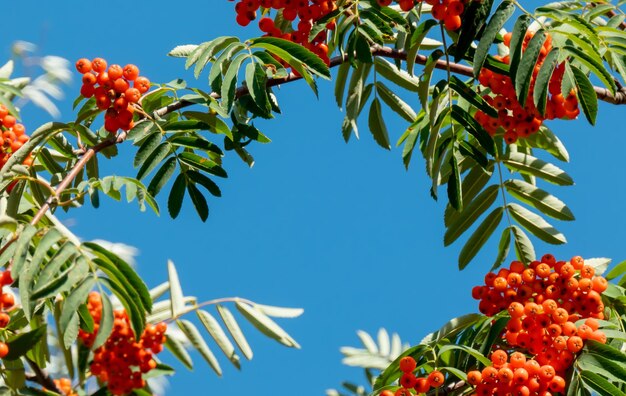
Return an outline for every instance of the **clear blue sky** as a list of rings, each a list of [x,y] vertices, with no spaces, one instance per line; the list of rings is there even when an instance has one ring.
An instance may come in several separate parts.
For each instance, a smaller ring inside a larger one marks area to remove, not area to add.
[[[140,251],[138,270],[151,287],[166,279],[166,259],[176,261],[186,294],[197,296],[200,301],[227,296],[241,296],[266,304],[303,307],[306,313],[298,319],[279,321],[302,345],[302,350],[289,350],[245,327],[256,356],[238,373],[222,359],[226,375],[218,379],[196,353],[194,373],[181,369],[171,381],[170,395],[197,392],[228,395],[244,392],[260,395],[319,395],[344,380],[361,381],[361,371],[342,366],[339,346],[359,344],[355,332],[360,328],[372,333],[382,326],[414,344],[449,318],[477,310],[469,292],[492,264],[496,251],[492,242],[465,272],[457,272],[456,259],[461,243],[443,248],[443,203],[433,202],[428,193],[429,184],[417,155],[411,171],[404,171],[399,150],[383,151],[374,144],[362,122],[362,139],[344,143],[339,129],[343,115],[334,104],[331,83],[321,81],[319,101],[302,83],[290,84],[277,91],[283,114],[272,122],[259,124],[274,142],[251,147],[257,163],[251,170],[229,152],[224,162],[230,177],[220,183],[224,197],[210,199],[210,219],[202,224],[187,201],[179,220],[173,221],[166,215],[166,203],[161,196],[162,216],[138,212],[136,205],[104,200],[100,211],[86,207],[69,214],[72,230],[86,240],[98,238],[135,245]],[[38,44],[41,54],[59,55],[72,60],[101,56],[117,64],[134,63],[153,81],[166,82],[181,76],[200,88],[208,89],[205,74],[197,82],[184,69],[184,62],[165,55],[174,45],[204,42],[219,35],[255,36],[256,28],[241,30],[234,21],[233,3],[225,0],[170,2],[160,0],[125,2],[114,0],[101,4],[72,1],[22,1],[5,3],[0,61],[9,56],[10,43],[20,38]],[[574,187],[549,189],[567,203],[578,218],[574,223],[553,222],[566,234],[570,244],[551,248],[536,241],[538,255],[549,252],[566,259],[572,256],[626,258],[623,246],[626,236],[622,201],[626,191],[623,173],[623,109],[602,105],[597,127],[592,128],[583,120],[550,124],[569,148],[573,163],[561,165],[577,180]],[[135,176],[131,163],[133,149],[125,144],[121,156],[100,166],[114,174]],[[63,122],[74,119],[71,104],[79,89],[78,77],[72,86],[66,87],[67,99],[60,103]],[[22,114],[29,132],[50,119],[30,104]],[[390,134],[394,142],[407,124],[388,116]],[[164,362],[174,361],[164,353]]]

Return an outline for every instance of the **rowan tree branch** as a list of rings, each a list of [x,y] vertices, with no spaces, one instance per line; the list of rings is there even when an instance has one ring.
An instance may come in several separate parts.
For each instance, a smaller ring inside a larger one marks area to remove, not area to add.
[[[26,358],[27,362],[34,373],[33,375],[27,375],[26,378],[29,381],[34,382],[44,387],[49,390],[57,393],[61,393],[54,382],[52,378],[30,358]]]
[[[104,141],[84,151],[80,159],[62,181],[56,189],[56,196],[62,193],[72,182],[82,169],[93,156],[105,148],[123,142],[126,136],[124,132],[115,138]],[[614,104],[626,104],[626,88],[621,88],[613,95],[607,88],[595,86],[594,89],[599,100]],[[467,76],[473,76],[473,69],[469,66],[441,59],[435,62],[435,69],[448,70],[452,73]],[[407,52],[388,47],[374,46],[371,49],[373,56],[403,60],[407,60]],[[153,112],[154,118],[160,118],[172,112],[191,106],[197,103],[184,100],[179,100]],[[266,86],[271,87],[298,81],[303,78],[291,72],[286,78],[276,78],[268,81]],[[54,203],[53,198],[49,198],[32,219],[31,224],[33,225],[39,222]],[[348,61],[349,57],[345,54],[331,58],[329,67],[334,68]],[[237,99],[249,93],[247,86],[240,86],[236,91]],[[417,54],[415,60],[416,64],[425,65],[428,59],[425,55]],[[209,95],[215,99],[220,99],[220,94],[213,92]]]

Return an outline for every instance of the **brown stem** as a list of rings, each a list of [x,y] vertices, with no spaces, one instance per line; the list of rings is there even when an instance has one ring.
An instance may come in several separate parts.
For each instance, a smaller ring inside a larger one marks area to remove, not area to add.
[[[26,360],[30,367],[33,371],[35,375],[29,375],[25,378],[32,382],[38,383],[40,385],[51,391],[62,394],[61,392],[57,387],[52,378],[32,360],[26,357]]]
[[[450,383],[450,384],[437,388],[433,389],[426,393],[427,396],[443,396],[451,394],[456,391],[467,386],[467,385],[464,381],[460,380],[460,381]]]

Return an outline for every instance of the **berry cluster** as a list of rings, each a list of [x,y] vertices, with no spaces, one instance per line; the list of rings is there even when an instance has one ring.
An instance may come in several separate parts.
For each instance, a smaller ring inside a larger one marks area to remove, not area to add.
[[[63,395],[68,396],[78,396],[78,394],[73,391],[71,381],[69,378],[63,378],[59,379],[54,379],[53,381],[57,389],[62,392]]]
[[[25,134],[25,128],[23,124],[18,123],[15,117],[10,114],[6,106],[0,104],[0,129],[1,133],[0,138],[0,168],[4,166],[12,154],[22,146],[23,144],[29,140],[29,136]],[[26,165],[32,165],[32,160],[30,155],[24,163]]]
[[[438,370],[434,370],[424,377],[417,377],[414,373],[418,363],[410,356],[406,356],[399,360],[399,368],[403,373],[399,381],[401,387],[394,393],[388,390],[381,392],[379,396],[412,396],[410,389],[414,389],[418,394],[427,392],[432,388],[438,388],[444,384],[445,380],[444,374]]]
[[[499,348],[491,354],[492,364],[481,371],[475,370],[468,372],[468,382],[476,387],[476,395],[548,395],[552,392],[563,392],[566,385],[564,378],[575,359],[576,354],[583,348],[585,340],[591,339],[602,343],[606,343],[606,336],[599,328],[598,319],[604,319],[604,306],[600,295],[608,286],[605,278],[595,275],[594,268],[586,265],[580,256],[573,257],[569,262],[559,261],[547,253],[540,261],[532,261],[527,269],[520,261],[513,261],[508,269],[503,268],[497,273],[490,273],[485,276],[485,285],[473,287],[472,296],[480,300],[479,310],[490,317],[506,308],[511,318],[502,334],[502,341],[513,354]],[[525,353],[531,354],[532,358],[528,360]],[[578,326],[574,322],[585,321]]]
[[[485,68],[481,70],[479,77],[480,84],[491,90],[491,95],[482,96],[488,103],[498,110],[498,118],[493,118],[481,111],[476,111],[475,118],[485,129],[493,137],[501,127],[504,131],[504,138],[507,143],[511,144],[516,142],[518,138],[525,138],[538,131],[544,120],[561,119],[575,119],[579,113],[577,96],[574,91],[570,92],[566,98],[561,94],[561,85],[565,69],[563,64],[558,65],[553,72],[548,89],[550,94],[547,101],[545,115],[541,115],[535,106],[532,98],[536,76],[552,46],[551,36],[547,35],[546,39],[540,50],[537,62],[534,68],[527,100],[523,107],[517,99],[514,86],[510,77],[493,72]],[[535,33],[528,31],[523,40],[522,49],[524,52]],[[512,34],[507,32],[504,36],[504,45],[509,48]],[[503,57],[495,56],[496,59],[508,64],[510,60],[508,55]]]
[[[162,322],[155,326],[148,323],[139,341],[135,339],[126,310],[119,310],[114,313],[114,323],[112,333],[104,344],[95,350],[93,360],[90,367],[92,374],[102,382],[106,382],[109,391],[114,395],[121,395],[129,393],[134,389],[139,389],[145,387],[145,381],[141,376],[155,368],[157,364],[153,357],[153,353],[156,354],[162,351],[165,338],[166,325]],[[90,334],[80,329],[79,337],[87,347],[91,347],[97,334],[102,313],[101,296],[96,292],[91,292],[88,298],[87,306],[94,321],[94,332]]]
[[[0,329],[4,328],[8,325],[10,321],[10,317],[6,311],[11,309],[15,303],[15,299],[13,294],[9,291],[4,291],[4,286],[12,285],[13,281],[11,276],[10,271],[5,271],[0,273]],[[0,342],[0,358],[4,358],[8,354],[9,350],[8,346],[5,342]]]
[[[309,35],[315,22],[324,17],[337,8],[336,0],[239,0],[235,6],[237,23],[242,26],[247,26],[251,21],[256,19],[257,11],[261,8],[268,10],[281,10],[284,20],[290,22],[287,26],[283,25],[279,27],[275,25],[274,20],[268,17],[264,17],[259,20],[259,28],[266,36],[282,38],[301,45],[312,51],[328,64],[330,63],[326,41],[326,32],[322,31],[310,42]],[[334,21],[327,24],[328,29],[333,30],[335,26]]]
[[[122,67],[116,64],[110,65],[107,70],[107,62],[101,58],[96,58],[91,61],[82,57],[76,63],[76,69],[83,75],[82,80],[83,84],[80,91],[81,95],[87,98],[95,97],[97,107],[102,110],[106,110],[104,128],[111,133],[116,133],[118,129],[129,130],[133,127],[134,105],[150,87],[150,81],[145,77],[139,75],[139,69],[133,63]]]

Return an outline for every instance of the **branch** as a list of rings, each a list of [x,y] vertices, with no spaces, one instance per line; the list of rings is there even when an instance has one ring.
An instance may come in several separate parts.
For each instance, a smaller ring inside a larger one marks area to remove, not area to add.
[[[29,358],[25,358],[30,367],[33,371],[35,375],[27,375],[26,379],[32,382],[34,382],[44,387],[49,390],[57,393],[62,394],[62,392],[58,389],[56,385],[50,376],[33,361]]]
[[[115,138],[104,141],[85,151],[81,158],[58,186],[56,190],[56,196],[62,193],[71,183],[90,159],[98,152],[107,147],[120,143],[125,140],[126,134],[122,133]],[[595,86],[594,89],[597,95],[598,99],[613,104],[626,104],[626,88],[619,89],[614,96],[607,88]],[[444,60],[438,60],[435,65],[436,69],[448,70],[452,73],[467,76],[473,76],[473,69],[469,66]],[[393,49],[388,47],[375,46],[371,48],[373,56],[404,60],[408,59],[405,51]],[[170,113],[196,104],[185,100],[180,100],[157,110],[152,114],[156,118],[162,117]],[[287,77],[272,79],[267,82],[267,86],[271,87],[289,83],[303,79],[291,72]],[[49,198],[47,202],[43,205],[32,220],[31,225],[38,223],[53,204],[53,199]],[[328,67],[334,68],[348,61],[348,55],[341,55],[332,58]],[[237,99],[249,93],[247,86],[240,86],[236,91]],[[428,59],[425,55],[417,54],[415,60],[416,64],[425,65]],[[220,99],[220,94],[213,92],[209,95],[215,99]]]

